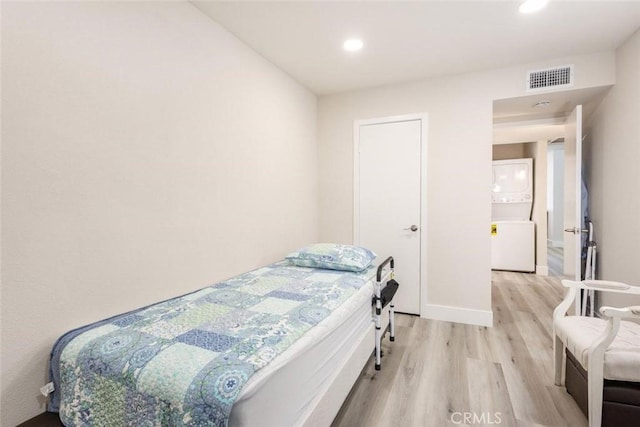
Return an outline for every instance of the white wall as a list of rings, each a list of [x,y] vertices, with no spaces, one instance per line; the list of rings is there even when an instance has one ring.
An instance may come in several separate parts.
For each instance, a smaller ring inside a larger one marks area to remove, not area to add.
[[[494,100],[525,95],[525,77],[528,70],[570,63],[576,66],[575,89],[613,84],[614,80],[613,52],[558,59],[514,67],[445,77],[398,85],[321,97],[319,101],[318,130],[320,177],[320,239],[326,241],[351,242],[353,233],[353,120],[423,112],[429,114],[428,155],[428,207],[427,278],[421,308],[421,315],[479,323],[491,319],[490,248],[490,207],[492,140],[492,109]]]
[[[590,126],[590,145],[588,185],[590,198],[590,214],[593,220],[595,236],[598,246],[598,278],[621,281],[640,286],[640,221],[637,216],[640,211],[640,169],[637,164],[640,159],[640,56],[640,30],[638,30],[621,46],[616,50],[616,84],[609,92],[594,114]],[[623,305],[640,304],[640,299],[633,300],[626,298],[608,298],[604,297],[601,304],[612,305]]]
[[[46,382],[48,354],[56,338],[69,329],[122,312],[185,293],[283,257],[290,250],[317,240],[317,197],[316,97],[186,2],[102,2],[2,3],[2,348],[2,426],[14,425],[45,410],[38,388]]]

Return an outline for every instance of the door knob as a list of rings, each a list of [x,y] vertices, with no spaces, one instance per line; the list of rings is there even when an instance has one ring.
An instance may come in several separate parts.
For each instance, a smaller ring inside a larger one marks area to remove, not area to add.
[[[575,234],[586,233],[588,233],[588,230],[579,228],[580,227],[576,227],[572,228],[567,228],[563,231]]]
[[[419,228],[415,225],[412,225],[410,228],[406,228],[403,230],[408,231],[416,232],[418,229]]]

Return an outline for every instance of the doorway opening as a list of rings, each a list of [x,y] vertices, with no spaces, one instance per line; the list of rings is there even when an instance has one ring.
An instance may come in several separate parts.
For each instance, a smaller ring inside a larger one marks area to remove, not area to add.
[[[604,97],[610,86],[572,90],[497,100],[493,102],[493,136],[494,158],[533,158],[534,186],[532,220],[535,224],[535,274],[575,278],[580,273],[579,260],[581,249],[576,247],[582,226],[579,216],[573,214],[580,210],[582,184],[581,173],[583,155],[580,148],[582,139],[581,130]],[[573,148],[567,153],[567,139]]]
[[[560,277],[564,275],[564,160],[564,138],[558,138],[549,141],[547,149],[547,247],[549,275]]]

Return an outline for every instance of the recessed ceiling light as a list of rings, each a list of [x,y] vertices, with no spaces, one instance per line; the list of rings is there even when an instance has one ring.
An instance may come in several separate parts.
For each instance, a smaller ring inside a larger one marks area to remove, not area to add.
[[[535,105],[534,103],[534,107],[539,108],[545,108],[550,106],[551,105],[551,101],[545,100],[538,102]]]
[[[548,0],[527,0],[521,4],[519,8],[519,12],[522,13],[527,14],[536,12],[544,8],[548,2]]]
[[[343,46],[344,50],[351,52],[353,52],[361,50],[363,46],[363,44],[362,40],[358,39],[349,39],[344,42]]]

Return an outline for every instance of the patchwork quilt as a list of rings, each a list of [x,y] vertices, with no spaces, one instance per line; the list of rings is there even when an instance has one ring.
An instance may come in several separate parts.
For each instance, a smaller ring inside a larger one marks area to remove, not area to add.
[[[53,349],[51,359],[51,376],[56,388],[48,410],[59,413],[65,426],[226,426],[231,409],[242,388],[253,375],[290,346],[309,329],[324,319],[374,276],[375,266],[360,273],[297,267],[282,261],[186,295],[118,316],[69,332],[58,340]]]

